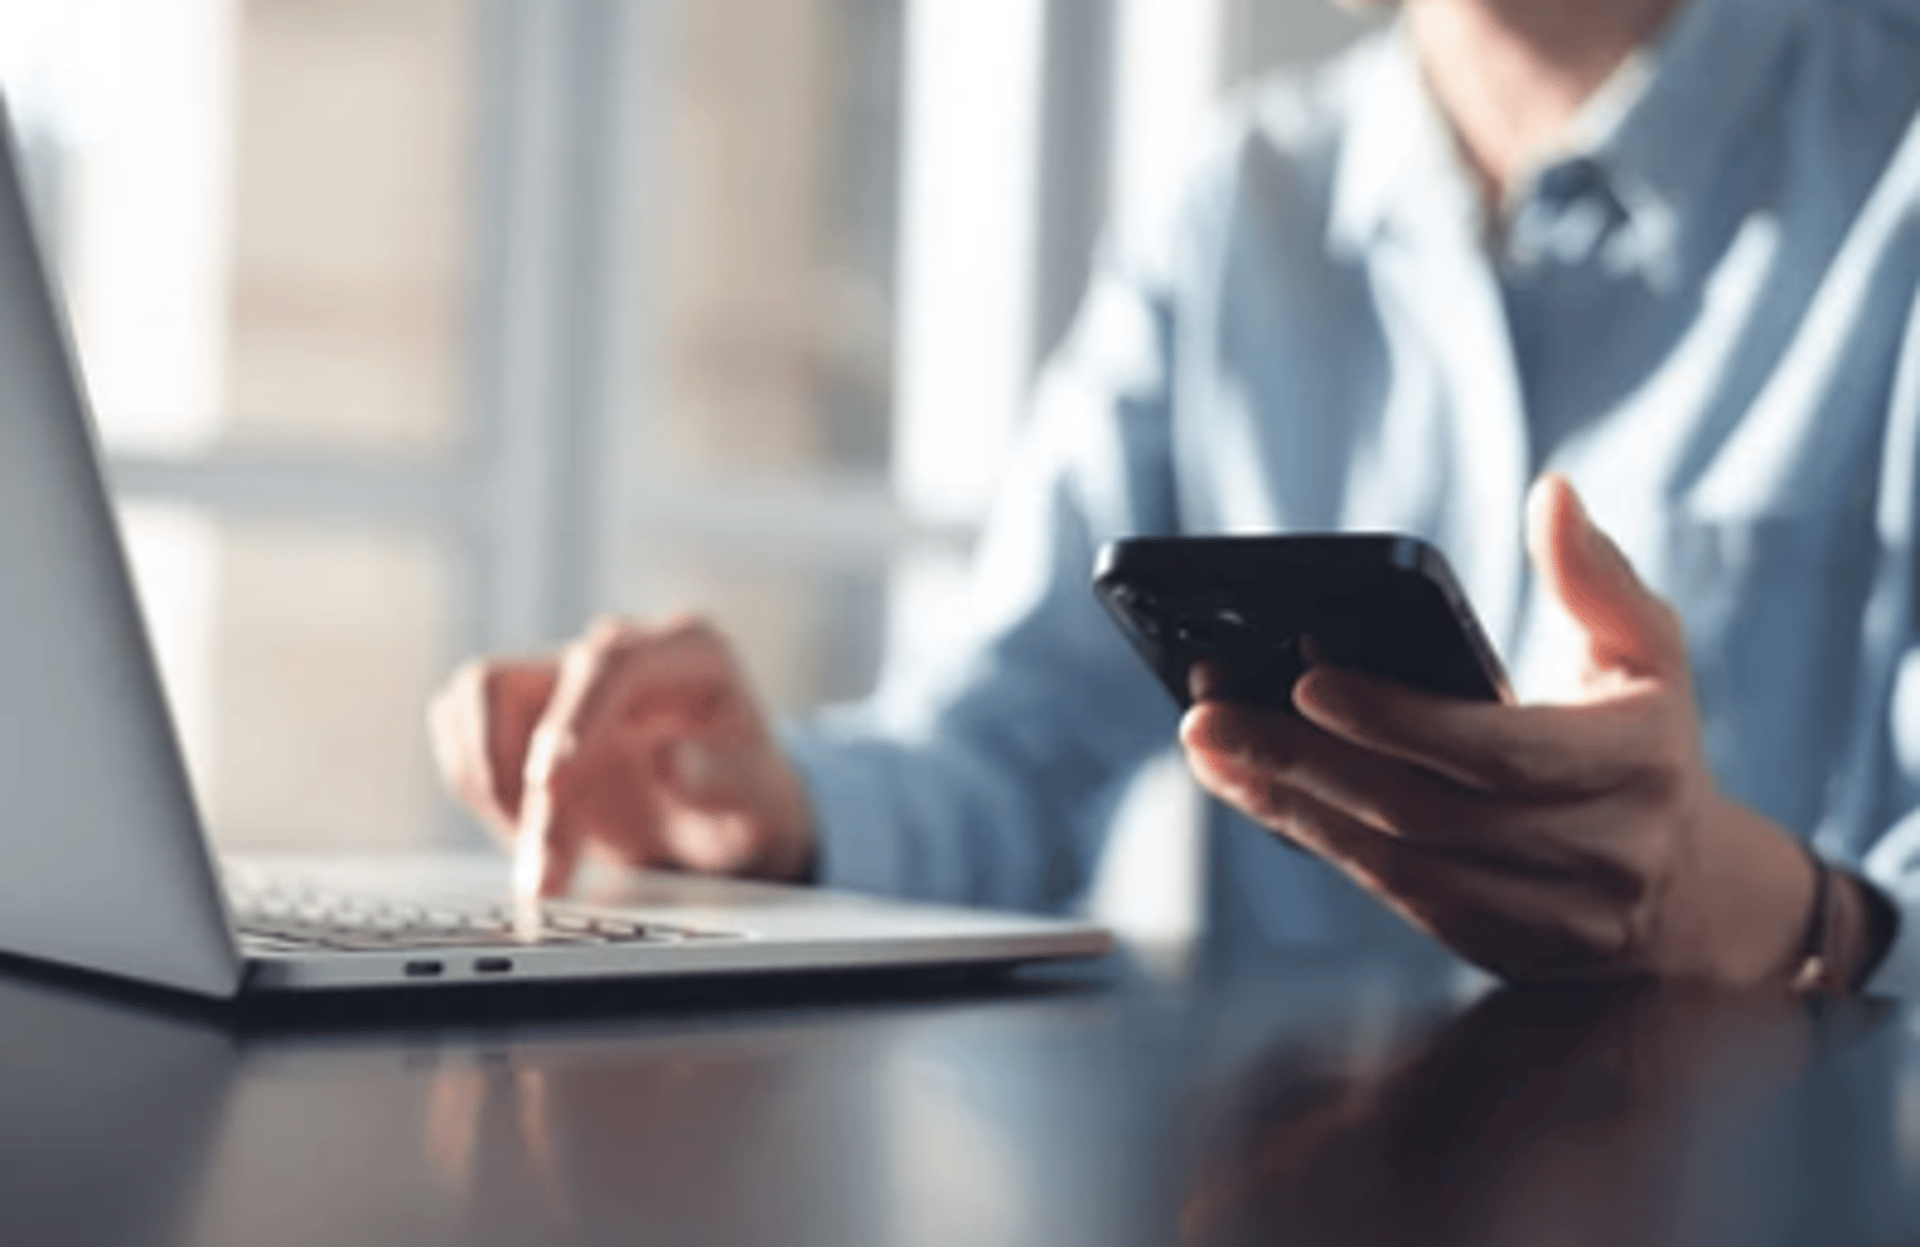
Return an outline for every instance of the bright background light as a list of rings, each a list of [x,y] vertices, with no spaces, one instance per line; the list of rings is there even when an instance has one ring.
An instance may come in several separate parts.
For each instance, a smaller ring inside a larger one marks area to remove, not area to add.
[[[0,0],[0,61],[50,250],[64,284],[167,681],[215,835],[232,846],[447,843],[476,837],[436,793],[419,723],[425,695],[462,654],[552,644],[597,612],[704,608],[735,634],[758,686],[783,714],[865,692],[888,635],[934,639],[966,595],[965,560],[1041,362],[1061,331],[1103,220],[1163,191],[1218,92],[1252,72],[1329,48],[1359,29],[1318,0],[321,0]],[[1200,880],[1190,787],[1167,765],[1147,778],[1098,901],[1151,935],[1190,932]]]

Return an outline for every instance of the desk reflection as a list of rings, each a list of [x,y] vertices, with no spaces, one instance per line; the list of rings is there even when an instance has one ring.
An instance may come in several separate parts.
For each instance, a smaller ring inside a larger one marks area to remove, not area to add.
[[[1776,1197],[1805,1194],[1806,1154],[1824,1143],[1818,1134],[1791,1137],[1801,1122],[1785,1101],[1790,1089],[1819,1095],[1805,1078],[1819,1046],[1850,1046],[1872,1031],[1880,1009],[1857,1002],[1808,1002],[1795,998],[1623,986],[1565,991],[1498,991],[1370,1068],[1342,1069],[1340,1054],[1290,1042],[1267,1053],[1232,1089],[1234,1104],[1217,1122],[1213,1153],[1185,1210],[1186,1241],[1210,1244],[1474,1244],[1480,1247],[1826,1241],[1850,1223],[1844,1210],[1781,1208]],[[1766,1189],[1755,1182],[1754,1161],[1786,1163],[1789,1188]],[[1775,1214],[1811,1211],[1803,1226],[1822,1236],[1798,1239]]]
[[[1245,983],[1166,990],[1140,985],[956,999],[848,1000],[676,1014],[658,1009],[560,1019],[423,1020],[403,1026],[255,1031],[52,983],[0,976],[0,1244],[95,1247],[404,1244],[980,1245],[1285,1244],[1887,1243],[1920,1240],[1920,1205],[1893,1111],[1915,1048],[1901,1019],[1811,1013],[1796,1001],[1627,991],[1490,995],[1461,1010],[1440,989],[1336,969],[1308,982],[1291,970]]]
[[[1054,1158],[1028,1154],[1054,1130],[1089,1136],[1085,1113],[1110,1121],[1104,1086],[1085,1077],[1107,1032],[1105,994],[1078,992],[1030,1007],[1020,999],[835,1005],[744,1013],[636,1016],[355,1030],[242,1032],[207,1016],[158,1011],[63,986],[0,975],[0,1243],[36,1247],[183,1244],[702,1244],[1025,1243],[1047,1226],[1053,1243],[1126,1243],[1126,1231],[1101,1212],[1107,1192],[1055,1172],[1065,1166],[1104,1184],[1139,1131],[1132,1125]],[[1081,1075],[1045,1073],[1061,1042],[1079,1050]]]

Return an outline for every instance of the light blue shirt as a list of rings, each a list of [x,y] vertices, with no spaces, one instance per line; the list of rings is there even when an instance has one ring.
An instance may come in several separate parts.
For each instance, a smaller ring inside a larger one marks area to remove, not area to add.
[[[1565,471],[1647,580],[1677,606],[1688,628],[1710,759],[1725,790],[1875,878],[1907,914],[1879,984],[1920,984],[1920,665],[1915,610],[1920,504],[1920,0],[1694,0],[1607,90],[1491,222],[1397,29],[1312,75],[1263,85],[1236,106],[1173,204],[1107,250],[1070,340],[1046,375],[984,542],[977,575],[978,641],[939,670],[890,670],[870,704],[831,714],[789,738],[821,819],[824,883],[917,896],[1046,909],[1072,902],[1095,864],[1117,783],[1173,741],[1177,712],[1090,597],[1089,572],[1096,547],[1121,535],[1365,528],[1415,532],[1446,551],[1526,696],[1555,696],[1578,671],[1570,626],[1533,583],[1521,543],[1523,493],[1543,467]],[[1421,939],[1323,864],[1218,806],[1209,817],[1208,919],[1215,944],[1243,953],[1319,944],[1410,946]]]

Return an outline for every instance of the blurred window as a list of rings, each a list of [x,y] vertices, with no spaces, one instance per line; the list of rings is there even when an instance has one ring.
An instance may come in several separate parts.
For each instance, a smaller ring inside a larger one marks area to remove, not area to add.
[[[225,843],[402,845],[469,835],[436,796],[419,722],[424,698],[461,655],[549,646],[596,613],[706,609],[735,634],[754,678],[781,713],[862,693],[888,636],[954,615],[960,568],[1038,362],[1063,331],[1108,205],[1166,178],[1184,137],[1223,82],[1352,35],[1318,0],[252,0],[0,0],[0,66],[46,240],[64,286],[155,636],[210,821]]]

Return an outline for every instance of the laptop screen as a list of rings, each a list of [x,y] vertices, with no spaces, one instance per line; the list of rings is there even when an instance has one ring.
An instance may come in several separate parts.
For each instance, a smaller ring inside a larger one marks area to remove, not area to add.
[[[0,950],[215,994],[231,994],[239,980],[239,963],[133,589],[68,338],[26,206],[17,145],[0,106],[0,586],[0,815],[6,822],[0,885]]]

